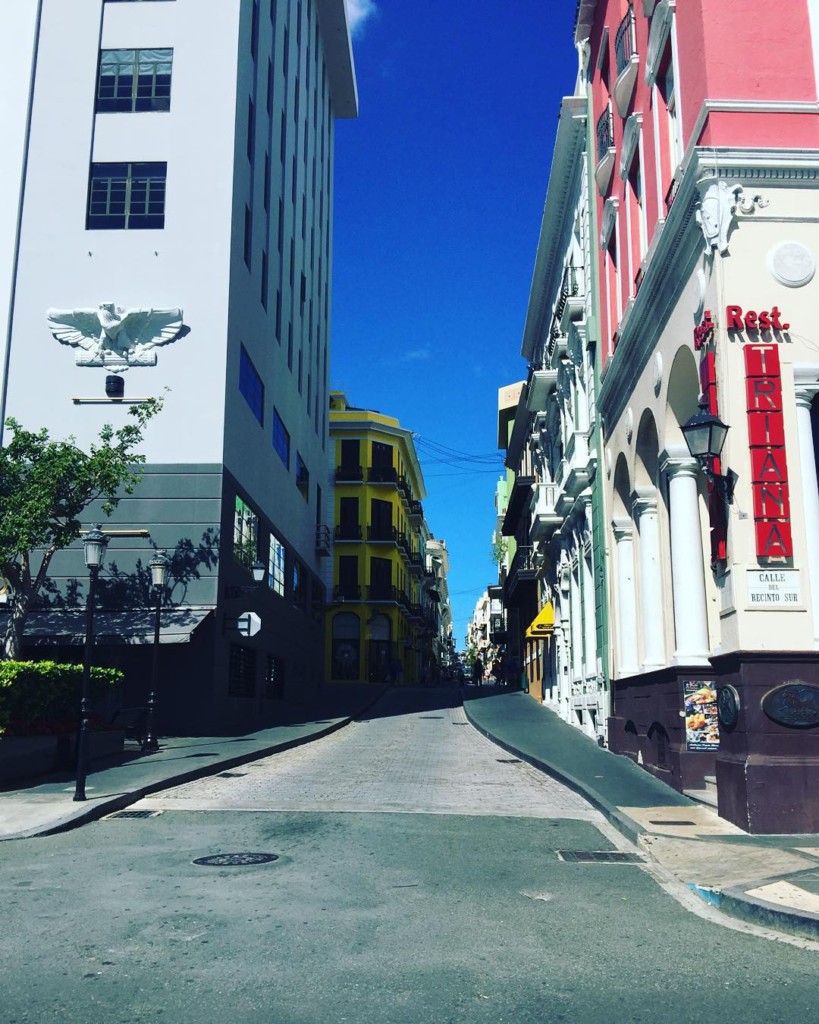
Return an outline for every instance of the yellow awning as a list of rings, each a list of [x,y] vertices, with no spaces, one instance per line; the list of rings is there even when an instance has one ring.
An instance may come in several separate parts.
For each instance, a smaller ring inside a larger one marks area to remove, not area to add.
[[[531,623],[526,632],[526,637],[532,639],[542,638],[552,636],[554,629],[554,608],[552,603],[548,602],[540,611]]]

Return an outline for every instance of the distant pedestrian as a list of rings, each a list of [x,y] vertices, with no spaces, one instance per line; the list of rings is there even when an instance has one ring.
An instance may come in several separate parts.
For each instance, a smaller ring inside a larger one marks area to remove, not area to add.
[[[505,670],[506,678],[506,688],[515,689],[519,688],[520,682],[519,676],[520,674],[520,669],[518,660],[514,654],[509,654],[506,658]]]
[[[472,678],[474,684],[480,687],[482,685],[484,672],[484,667],[483,663],[479,657],[476,657],[473,663]]]
[[[497,685],[503,685],[503,674],[501,660],[497,658],[492,662],[491,673]]]

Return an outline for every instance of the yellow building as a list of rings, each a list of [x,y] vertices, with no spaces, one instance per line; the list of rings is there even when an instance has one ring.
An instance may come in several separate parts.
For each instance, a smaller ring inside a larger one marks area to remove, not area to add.
[[[333,587],[327,618],[327,678],[334,681],[418,683],[434,679],[438,673],[432,652],[440,626],[435,574],[426,565],[425,538],[429,537],[420,501],[427,495],[411,432],[401,427],[396,418],[351,406],[342,392],[330,392],[330,436],[335,452]]]

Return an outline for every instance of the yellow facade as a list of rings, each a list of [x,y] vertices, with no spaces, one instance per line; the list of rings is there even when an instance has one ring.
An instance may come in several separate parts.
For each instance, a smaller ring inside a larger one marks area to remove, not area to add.
[[[411,432],[401,427],[397,419],[372,411],[351,407],[341,392],[330,392],[330,436],[335,452],[333,583],[327,616],[326,677],[333,681],[388,682],[411,684],[424,682],[430,670],[431,637],[435,628],[435,605],[429,594],[430,575],[425,566],[424,538],[427,534],[421,502],[426,492]]]

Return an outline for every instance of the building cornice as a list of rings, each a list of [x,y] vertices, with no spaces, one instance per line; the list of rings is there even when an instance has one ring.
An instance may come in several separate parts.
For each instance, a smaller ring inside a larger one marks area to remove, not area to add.
[[[316,0],[316,7],[322,37],[332,104],[333,115],[337,118],[349,119],[358,117],[358,96],[352,50],[344,0]]]
[[[527,360],[532,360],[539,339],[544,335],[562,277],[564,258],[576,204],[570,198],[580,193],[583,166],[582,157],[585,141],[587,102],[585,96],[569,96],[562,100],[549,180],[544,208],[520,354]]]

